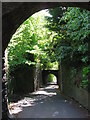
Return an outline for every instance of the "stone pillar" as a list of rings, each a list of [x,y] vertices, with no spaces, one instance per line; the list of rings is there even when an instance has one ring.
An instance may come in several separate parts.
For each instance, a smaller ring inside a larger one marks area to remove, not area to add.
[[[90,74],[88,74],[88,82],[89,80],[88,85],[88,92],[90,93]],[[89,34],[88,43],[88,55],[89,57],[90,45],[90,36]],[[88,102],[89,112],[90,110],[90,102]],[[90,94],[88,96],[88,101],[90,101]]]
[[[71,95],[72,94],[73,84],[73,80],[71,78],[71,73],[72,69],[70,61],[63,61],[61,65],[62,77],[62,89],[63,93],[67,95]]]
[[[63,75],[62,71],[63,73],[62,68],[62,64],[61,61],[59,65],[58,78],[58,84],[61,92],[63,93],[63,76],[61,75]]]
[[[60,74],[59,78],[60,80],[60,84],[59,82],[60,85],[60,89],[62,93],[63,91],[63,85],[62,72],[62,64],[60,64],[59,68]]]
[[[9,112],[8,108],[7,99],[7,83],[6,79],[5,66],[5,56],[4,58],[3,56],[2,63],[2,119],[5,120],[3,119],[8,119]],[[4,54],[2,55],[4,56]]]
[[[41,76],[40,63],[37,63],[36,65],[34,78],[34,89],[35,91],[39,89],[41,85]]]

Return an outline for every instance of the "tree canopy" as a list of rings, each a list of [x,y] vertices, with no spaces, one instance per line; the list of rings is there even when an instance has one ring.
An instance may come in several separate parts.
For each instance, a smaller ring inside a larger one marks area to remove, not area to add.
[[[54,34],[53,30],[52,32],[50,32],[47,27],[46,29],[44,26],[47,22],[45,19],[45,14],[49,14],[42,11],[40,12],[35,14],[29,18],[18,28],[16,32],[12,37],[12,39],[11,39],[7,49],[8,55],[8,59],[9,67],[14,68],[14,66],[16,66],[20,64],[30,64],[28,65],[34,64],[34,66],[38,62],[42,63],[40,64],[43,70],[44,69],[51,68],[53,67],[54,69],[54,65],[55,64],[55,69],[57,68],[58,64],[57,62],[54,61],[52,62],[55,62],[54,64],[52,63],[51,62],[50,58],[48,54],[48,52],[52,38]],[[33,57],[33,61],[32,59]],[[10,69],[12,70],[14,69]]]
[[[78,68],[82,67],[82,74],[83,78],[81,86],[86,87],[88,82],[88,75],[90,70],[89,59],[89,48],[88,50],[90,35],[90,23],[89,19],[90,17],[90,13],[89,11],[78,8],[69,7],[67,8],[63,7],[59,7],[57,8],[48,10],[51,15],[51,17],[49,17],[47,16],[46,18],[48,22],[49,23],[45,26],[48,27],[50,31],[54,31],[56,32],[56,36],[54,36],[53,43],[52,43],[54,47],[51,49],[51,53],[55,54],[54,55],[54,58],[58,60],[59,62],[64,61],[69,62],[67,61],[71,61],[72,64],[74,68],[74,70],[78,71]]]

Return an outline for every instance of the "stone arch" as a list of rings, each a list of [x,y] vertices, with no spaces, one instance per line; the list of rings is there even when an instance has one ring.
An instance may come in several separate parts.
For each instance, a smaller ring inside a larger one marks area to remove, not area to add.
[[[54,74],[50,73],[49,75],[48,73],[47,80],[47,85],[57,85],[57,78]]]
[[[43,70],[42,73],[42,81],[44,85],[47,84],[46,79],[49,74],[54,74],[52,75],[56,76],[57,80],[57,85],[58,83],[58,72],[60,71],[56,70]]]

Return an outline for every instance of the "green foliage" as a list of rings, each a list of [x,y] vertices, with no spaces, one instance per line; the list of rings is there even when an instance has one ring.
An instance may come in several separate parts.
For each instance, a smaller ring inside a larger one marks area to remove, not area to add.
[[[53,74],[49,74],[48,76],[48,80],[46,81],[50,82],[53,82],[53,80],[55,76]]]
[[[81,70],[83,67],[83,71],[82,76],[86,76],[84,72],[84,71],[86,72],[85,66],[88,66],[89,62],[89,50],[88,50],[90,35],[90,22],[89,24],[90,13],[89,11],[78,8],[74,8],[70,7],[67,8],[60,7],[53,9],[49,10],[49,12],[51,15],[51,16],[46,18],[48,21],[48,25],[46,25],[49,29],[50,30],[56,32],[55,36],[53,37],[52,46],[54,47],[50,48],[50,53],[48,54],[52,54],[53,52],[53,58],[54,58],[59,61],[57,62],[65,61],[69,63],[71,61],[72,64],[74,68],[74,70],[78,71],[78,67],[81,67]],[[86,88],[88,84],[88,82],[87,78],[82,78],[82,83],[81,81],[82,87]],[[72,75],[74,78],[74,73],[72,72],[73,75]]]
[[[8,82],[8,92],[9,102],[11,101],[14,95],[15,94],[19,92],[23,92],[24,93],[29,91],[30,93],[30,89],[33,87],[32,82],[33,84],[32,79],[33,75],[37,75],[35,74],[33,73],[33,69],[32,68],[31,73],[29,69],[33,67],[30,66],[34,65],[38,70],[38,63],[40,63],[40,68],[43,69],[58,69],[58,65],[57,61],[53,61],[53,63],[51,63],[50,57],[48,53],[48,52],[53,35],[48,29],[43,26],[48,22],[45,19],[45,12],[41,11],[41,12],[35,14],[29,18],[18,28],[16,32],[12,37],[9,44],[8,45],[7,51],[8,59],[8,72],[7,76]],[[38,79],[37,78],[37,76],[33,76],[36,77],[34,79]],[[21,72],[22,74],[19,73]],[[26,77],[26,81],[25,79]],[[24,86],[25,84],[25,88]]]
[[[90,67],[84,67],[83,70],[83,77],[86,77],[89,73]]]
[[[51,8],[50,12],[51,16],[54,16],[47,19],[49,22],[47,27],[51,30],[54,31],[56,31],[57,35],[55,37],[54,35],[55,42],[53,39],[53,46],[56,47],[52,49],[52,53],[54,50],[55,55],[55,59],[58,55],[58,60],[68,58],[68,54],[69,55],[73,58],[74,54],[77,53],[78,55],[81,54],[80,60],[83,62],[87,62],[88,60],[88,55],[86,54],[88,50],[88,44],[87,40],[89,40],[90,29],[89,28],[89,22],[90,12],[85,10],[81,10],[80,8],[74,8],[70,7],[66,9],[64,8],[59,7],[57,8],[52,10]],[[58,13],[57,17],[55,13],[58,9],[57,15]],[[61,12],[58,11],[61,10]],[[56,29],[53,29],[54,28]]]
[[[82,72],[82,78],[81,87],[88,88],[88,86],[89,78],[88,78],[90,71],[90,66],[86,66],[88,67],[83,67]]]
[[[29,18],[18,28],[16,32],[12,37],[12,39],[11,39],[7,49],[8,54],[8,58],[9,70],[13,71],[14,67],[20,64],[26,64],[30,65],[32,64],[36,65],[38,61],[39,62],[42,64],[40,64],[42,68],[42,69],[46,69],[54,67],[55,64],[56,63],[56,67],[57,69],[58,63],[57,63],[54,60],[52,64],[51,61],[50,57],[48,53],[50,49],[49,49],[51,41],[52,41],[53,33],[48,30],[49,29],[44,27],[47,23],[47,21],[45,19],[45,12],[41,11],[41,12],[35,14]],[[32,59],[33,57],[33,61]]]

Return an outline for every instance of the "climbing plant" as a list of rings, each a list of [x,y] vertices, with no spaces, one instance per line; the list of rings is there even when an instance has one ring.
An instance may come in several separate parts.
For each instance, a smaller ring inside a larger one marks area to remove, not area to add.
[[[88,72],[90,71],[89,67],[89,52],[88,48],[90,36],[90,22],[89,24],[90,13],[89,11],[78,8],[69,7],[67,8],[63,7],[59,7],[57,8],[48,10],[51,15],[50,18],[48,15],[46,18],[48,22],[49,23],[45,26],[48,27],[50,31],[52,31],[56,32],[56,35],[54,36],[52,44],[53,44],[53,48],[51,48],[51,53],[53,53],[55,59],[56,59],[60,62],[62,61],[71,62],[74,67],[74,70],[75,68],[77,72],[78,71],[78,67],[80,67],[82,72],[82,79],[81,86],[85,88],[87,88],[88,84]],[[87,74],[84,73],[86,72]]]

